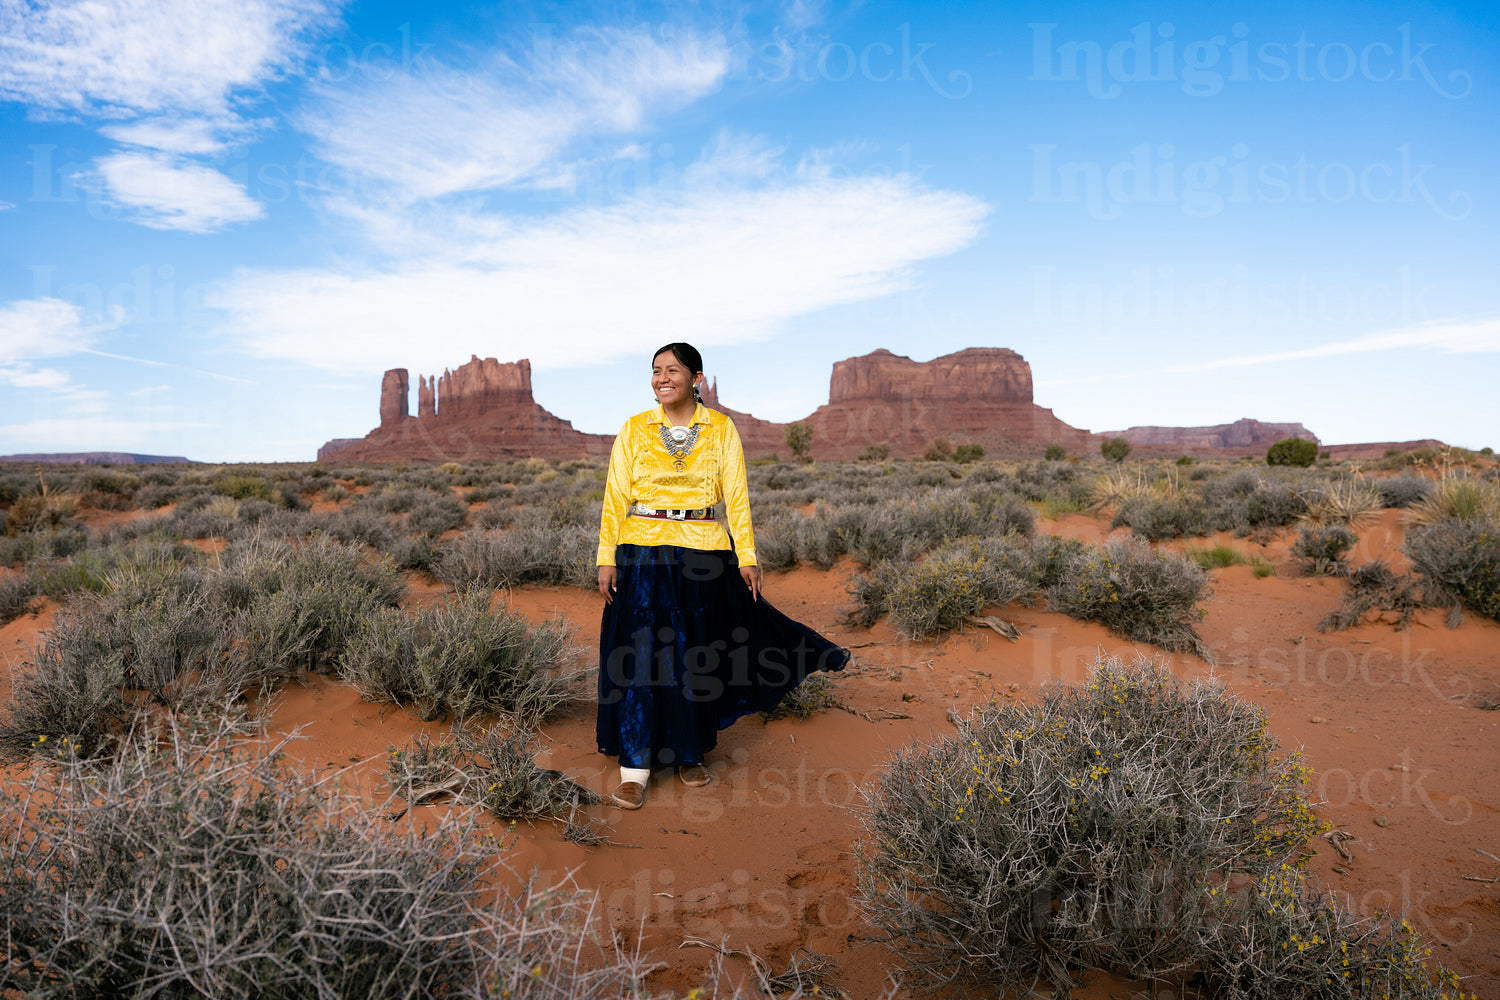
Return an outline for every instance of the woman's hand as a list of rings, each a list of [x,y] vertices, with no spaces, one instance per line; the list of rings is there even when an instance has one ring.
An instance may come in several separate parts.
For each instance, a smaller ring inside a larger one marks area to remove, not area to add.
[[[761,572],[758,566],[741,566],[739,570],[741,576],[752,595],[752,600],[758,600],[761,589]]]
[[[617,588],[617,568],[613,566],[598,566],[598,580],[599,590],[607,604],[612,602],[614,592]]]

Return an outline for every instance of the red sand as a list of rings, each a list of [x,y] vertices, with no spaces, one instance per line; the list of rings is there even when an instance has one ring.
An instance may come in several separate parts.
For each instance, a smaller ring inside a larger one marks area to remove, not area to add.
[[[587,850],[564,840],[555,824],[516,825],[514,866],[597,890],[619,940],[643,945],[667,967],[652,977],[653,987],[685,990],[702,983],[710,952],[677,947],[687,935],[754,950],[781,970],[799,947],[833,956],[844,970],[838,981],[852,998],[879,996],[893,962],[852,907],[860,794],[890,747],[952,733],[946,714],[990,697],[1027,698],[1046,680],[1079,680],[1099,653],[1154,652],[1042,608],[989,609],[1021,626],[1022,638],[1013,644],[985,630],[956,635],[940,643],[904,643],[883,625],[859,631],[837,624],[852,566],[825,572],[805,568],[767,576],[766,594],[778,607],[855,650],[858,663],[836,679],[841,700],[869,718],[834,710],[804,722],[743,720],[721,734],[708,787],[688,790],[672,776],[659,776],[642,811],[599,808],[614,843]],[[1500,625],[1469,615],[1460,630],[1447,629],[1439,612],[1423,612],[1405,633],[1380,622],[1325,636],[1316,623],[1339,603],[1341,582],[1301,578],[1288,563],[1285,540],[1265,547],[1223,536],[1186,544],[1227,543],[1278,562],[1277,574],[1258,580],[1247,565],[1217,570],[1201,631],[1217,660],[1216,668],[1186,655],[1169,658],[1181,678],[1216,674],[1267,712],[1271,730],[1287,747],[1301,747],[1314,772],[1309,792],[1318,816],[1351,833],[1349,864],[1320,839],[1310,868],[1358,910],[1404,909],[1433,946],[1434,958],[1465,976],[1464,990],[1500,999],[1500,882],[1500,862],[1482,852],[1500,856],[1500,713],[1479,710],[1466,696],[1475,692],[1500,700]],[[443,732],[392,705],[370,704],[335,680],[314,679],[286,690],[272,723],[279,732],[303,727],[293,751],[309,768],[345,770],[350,781],[383,801],[385,751],[420,731]],[[584,705],[575,715],[545,729],[542,765],[561,768],[600,792],[613,787],[614,763],[595,752],[592,712]],[[565,588],[527,588],[505,598],[533,619],[559,613],[576,625],[581,658],[595,638],[600,597]],[[1389,510],[1363,530],[1355,564],[1379,556],[1399,564],[1400,515]],[[51,619],[46,611],[0,628],[0,664],[17,664]],[[1106,525],[1082,514],[1038,522],[1038,529],[1098,542]],[[1095,973],[1078,997],[1125,997],[1143,986]],[[417,582],[408,603],[437,600],[443,588]],[[443,810],[428,806],[410,812],[409,821],[433,822]],[[745,962],[729,958],[727,968],[743,975]],[[0,696],[8,696],[9,678],[0,670]]]

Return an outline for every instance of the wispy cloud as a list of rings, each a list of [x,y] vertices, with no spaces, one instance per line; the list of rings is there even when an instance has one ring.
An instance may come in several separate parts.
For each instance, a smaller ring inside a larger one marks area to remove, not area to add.
[[[267,82],[298,63],[311,33],[334,23],[338,4],[315,0],[44,0],[0,5],[0,100],[16,101],[36,110],[103,120],[102,134],[126,146],[155,152],[121,152],[96,161],[97,177],[111,200],[128,208],[127,220],[153,228],[206,232],[263,215],[260,206],[238,185],[216,170],[181,158],[221,153],[229,142],[249,137],[260,124],[244,118],[244,104]]]
[[[456,193],[544,182],[556,158],[579,137],[624,133],[639,128],[649,113],[675,109],[702,97],[720,84],[728,70],[731,56],[723,37],[699,35],[685,28],[666,41],[643,29],[578,29],[559,36],[533,35],[530,51],[476,55],[473,66],[451,67],[435,62],[424,63],[420,72],[404,73],[390,80],[329,83],[315,88],[315,100],[299,119],[321,157],[380,189],[379,195],[404,203]]]
[[[97,172],[108,200],[127,209],[133,221],[152,228],[181,230],[200,233],[213,231],[231,223],[248,221],[264,216],[263,208],[248,195],[243,187],[218,171],[199,165],[182,161],[168,154],[131,152],[112,154],[96,161]]]
[[[908,286],[912,265],[962,248],[977,235],[988,207],[970,196],[926,189],[908,177],[795,180],[754,190],[711,190],[636,200],[608,209],[579,209],[482,238],[482,221],[439,226],[441,233],[469,232],[458,257],[409,260],[401,267],[353,274],[333,269],[241,273],[210,296],[208,304],[228,311],[225,333],[250,352],[353,374],[406,364],[436,370],[480,346],[506,359],[525,356],[544,369],[596,363],[648,350],[663,340],[690,334],[707,344],[731,344],[774,336],[785,321],[826,307],[880,297]]]
[[[217,380],[252,385],[257,384],[251,379],[203,369],[177,363],[144,358],[92,349],[84,349],[83,353],[155,367],[179,369]],[[156,388],[164,389],[169,387],[164,386]]]
[[[125,319],[123,310],[116,306],[104,321],[89,323],[80,306],[51,297],[13,301],[0,304],[0,364],[11,364],[37,358],[60,357],[75,353],[92,345],[100,335],[118,326]]]
[[[1254,366],[1300,360],[1406,349],[1426,349],[1454,354],[1500,353],[1500,317],[1474,320],[1437,320],[1351,339],[1332,342],[1289,351],[1236,355],[1188,364],[1158,367],[1146,370],[1069,379],[1039,381],[1037,385],[1047,387],[1113,381],[1170,374],[1189,373]]]
[[[116,118],[158,113],[227,116],[233,114],[232,95],[292,66],[300,55],[298,40],[332,21],[336,5],[306,0],[66,0],[4,5],[0,10],[0,97],[40,108]]]

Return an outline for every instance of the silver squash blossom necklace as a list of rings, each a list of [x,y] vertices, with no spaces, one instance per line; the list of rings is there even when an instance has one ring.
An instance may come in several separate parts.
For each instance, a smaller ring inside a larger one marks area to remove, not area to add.
[[[683,471],[685,467],[683,459],[690,454],[699,437],[700,425],[695,424],[690,428],[681,425],[669,427],[662,423],[660,427],[660,436],[663,444],[673,459],[673,468],[677,471]]]

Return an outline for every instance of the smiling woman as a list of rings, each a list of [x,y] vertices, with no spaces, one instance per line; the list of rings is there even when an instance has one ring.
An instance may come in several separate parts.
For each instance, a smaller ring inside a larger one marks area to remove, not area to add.
[[[606,602],[601,623],[597,733],[599,751],[619,758],[622,772],[615,802],[629,810],[642,806],[653,768],[675,766],[685,785],[703,785],[711,780],[704,761],[721,730],[743,715],[771,709],[812,670],[842,670],[852,654],[782,614],[761,598],[742,445],[732,419],[701,404],[698,391],[703,379],[701,355],[690,344],[666,344],[653,356],[651,382],[658,405],[627,420],[616,439],[611,456],[598,547],[599,588]],[[715,512],[722,502],[729,531]]]

